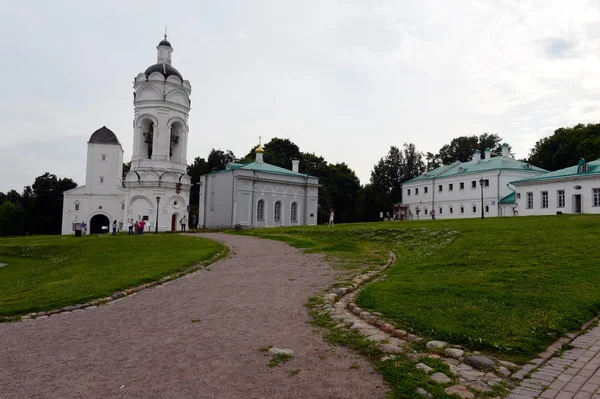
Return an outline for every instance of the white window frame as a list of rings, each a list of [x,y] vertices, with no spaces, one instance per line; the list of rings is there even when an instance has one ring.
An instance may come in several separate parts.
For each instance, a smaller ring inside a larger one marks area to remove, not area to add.
[[[557,190],[557,208],[564,208],[565,206],[565,190]]]
[[[264,221],[265,202],[264,199],[260,199],[257,203],[257,214],[256,212],[257,220],[260,221]]]
[[[600,205],[600,188],[592,188],[592,206],[595,207],[599,207]]]
[[[533,197],[533,192],[527,192],[526,195],[526,208],[529,209],[533,209],[534,200]]]
[[[541,191],[541,208],[548,208],[549,204],[548,197],[548,191]]]
[[[290,217],[292,222],[296,222],[298,221],[297,212],[297,202],[293,202],[290,207]]]
[[[274,205],[274,221],[279,222],[281,221],[281,201],[276,201]]]

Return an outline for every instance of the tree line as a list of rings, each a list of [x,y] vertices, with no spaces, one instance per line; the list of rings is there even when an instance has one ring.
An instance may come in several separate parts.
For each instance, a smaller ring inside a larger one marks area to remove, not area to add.
[[[470,160],[475,150],[479,150],[482,154],[489,148],[493,157],[502,153],[502,139],[498,134],[484,133],[479,135],[461,136],[442,146],[437,153],[419,151],[413,143],[406,143],[399,147],[392,145],[387,153],[374,166],[368,183],[361,185],[354,171],[346,163],[329,163],[321,156],[314,153],[302,152],[296,144],[285,138],[275,138],[264,145],[264,161],[290,170],[292,158],[300,160],[300,173],[319,177],[319,221],[327,222],[330,209],[335,209],[336,222],[362,222],[379,220],[379,213],[391,211],[393,204],[402,201],[401,184],[429,170],[457,161],[465,162]],[[71,178],[60,178],[48,172],[36,178],[32,186],[25,186],[21,193],[14,190],[4,193],[0,192],[0,235],[51,234],[60,234],[61,227],[63,192],[78,186]],[[559,128],[553,134],[538,141],[523,161],[548,170],[555,170],[578,164],[580,157],[590,161],[600,158],[600,124],[579,124],[573,127]],[[192,181],[190,196],[191,214],[198,214],[199,188],[197,184],[201,176],[215,170],[224,170],[229,162],[249,163],[254,161],[256,147],[252,147],[241,159],[228,150],[212,149],[206,158],[196,157],[187,169]],[[124,174],[129,170],[129,164],[124,164]]]

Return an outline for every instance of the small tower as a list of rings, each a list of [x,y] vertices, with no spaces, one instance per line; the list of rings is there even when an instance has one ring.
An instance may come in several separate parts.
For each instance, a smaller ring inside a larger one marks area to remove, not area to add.
[[[126,217],[135,219],[146,218],[148,223],[156,224],[156,209],[159,205],[158,224],[159,230],[171,230],[185,214],[189,199],[190,179],[186,172],[187,167],[188,119],[190,108],[191,85],[176,68],[171,65],[173,48],[165,33],[164,39],[160,41],[157,47],[157,62],[138,74],[134,82],[134,91],[133,146],[130,172],[126,176],[125,185],[129,190],[129,197],[127,201]]]

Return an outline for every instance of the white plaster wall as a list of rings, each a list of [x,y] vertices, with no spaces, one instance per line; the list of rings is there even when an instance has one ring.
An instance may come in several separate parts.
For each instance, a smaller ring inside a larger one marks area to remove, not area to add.
[[[592,213],[596,214],[600,213],[600,207],[593,207],[593,188],[600,188],[600,176],[593,177],[564,179],[538,183],[532,182],[528,184],[519,183],[515,189],[517,198],[516,200],[519,216],[544,215],[555,215],[557,211],[567,214],[571,214],[575,213],[575,204],[574,195],[581,195],[582,201],[582,213]],[[565,190],[565,207],[561,208],[558,207],[558,190]],[[542,191],[548,191],[548,208],[542,208]],[[529,209],[527,207],[527,192],[533,192],[533,207]],[[575,186],[582,186],[577,190]]]
[[[413,214],[413,219],[417,219],[417,206],[420,210],[418,218],[429,218],[431,209],[435,209],[437,219],[455,218],[466,218],[481,217],[481,188],[479,182],[481,178],[489,180],[489,186],[483,186],[483,198],[484,216],[494,217],[501,216],[498,201],[512,192],[506,183],[539,174],[539,172],[503,170],[499,175],[498,170],[473,173],[410,183],[404,183],[402,187],[404,205],[408,205]],[[415,196],[415,188],[419,188],[419,194]],[[464,183],[464,189],[460,189],[460,182]],[[453,191],[449,190],[449,184],[453,184]],[[476,181],[475,188],[472,188],[472,181]],[[439,191],[439,185],[442,185],[442,192]],[[424,193],[426,187],[428,187],[428,192]],[[459,212],[462,206],[464,212]],[[411,195],[407,195],[410,188]]]
[[[89,222],[92,217],[97,214],[102,214],[107,216],[111,222],[116,219],[118,223],[123,221],[124,212],[122,210],[122,204],[125,200],[125,192],[121,190],[121,195],[107,195],[97,194],[91,195],[72,193],[68,191],[64,193],[63,202],[62,229],[62,234],[74,234],[72,227],[73,223],[80,222],[87,222],[89,232]],[[79,209],[77,212],[75,203],[79,201]]]

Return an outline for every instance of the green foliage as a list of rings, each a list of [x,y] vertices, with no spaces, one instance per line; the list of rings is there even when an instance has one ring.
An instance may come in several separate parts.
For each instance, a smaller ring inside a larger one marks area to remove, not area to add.
[[[390,250],[396,251],[398,262],[389,269],[386,279],[369,284],[358,294],[357,303],[361,308],[379,312],[398,326],[429,338],[435,338],[477,349],[486,350],[517,361],[522,361],[533,357],[562,335],[576,330],[600,310],[600,276],[597,272],[597,229],[600,215],[561,215],[544,217],[409,221],[390,223],[340,225],[331,230],[323,226],[269,230],[252,230],[245,233],[284,241],[312,252],[322,252],[352,267],[384,263]]]
[[[174,235],[154,235],[134,236],[118,235],[114,236],[43,236],[0,239],[0,262],[9,264],[0,269],[0,315],[6,316],[55,309],[109,295],[114,292],[157,280],[165,276],[179,271],[208,259],[224,249],[221,244],[202,238]]]
[[[445,145],[440,149],[438,154],[433,156],[433,160],[438,160],[443,165],[449,165],[456,161],[463,162],[467,162],[471,160],[475,150],[479,150],[482,154],[482,158],[486,149],[491,149],[491,154],[494,156],[501,155],[502,151],[501,142],[503,139],[496,134],[485,133],[478,136],[474,135],[470,136],[461,136],[453,139],[450,143]]]
[[[600,124],[589,124],[587,125],[579,124],[571,128],[560,128],[556,130],[553,135],[542,139],[538,141],[530,152],[528,162],[532,164],[551,171],[565,168],[569,166],[577,165],[580,158],[590,161],[600,158]]]

